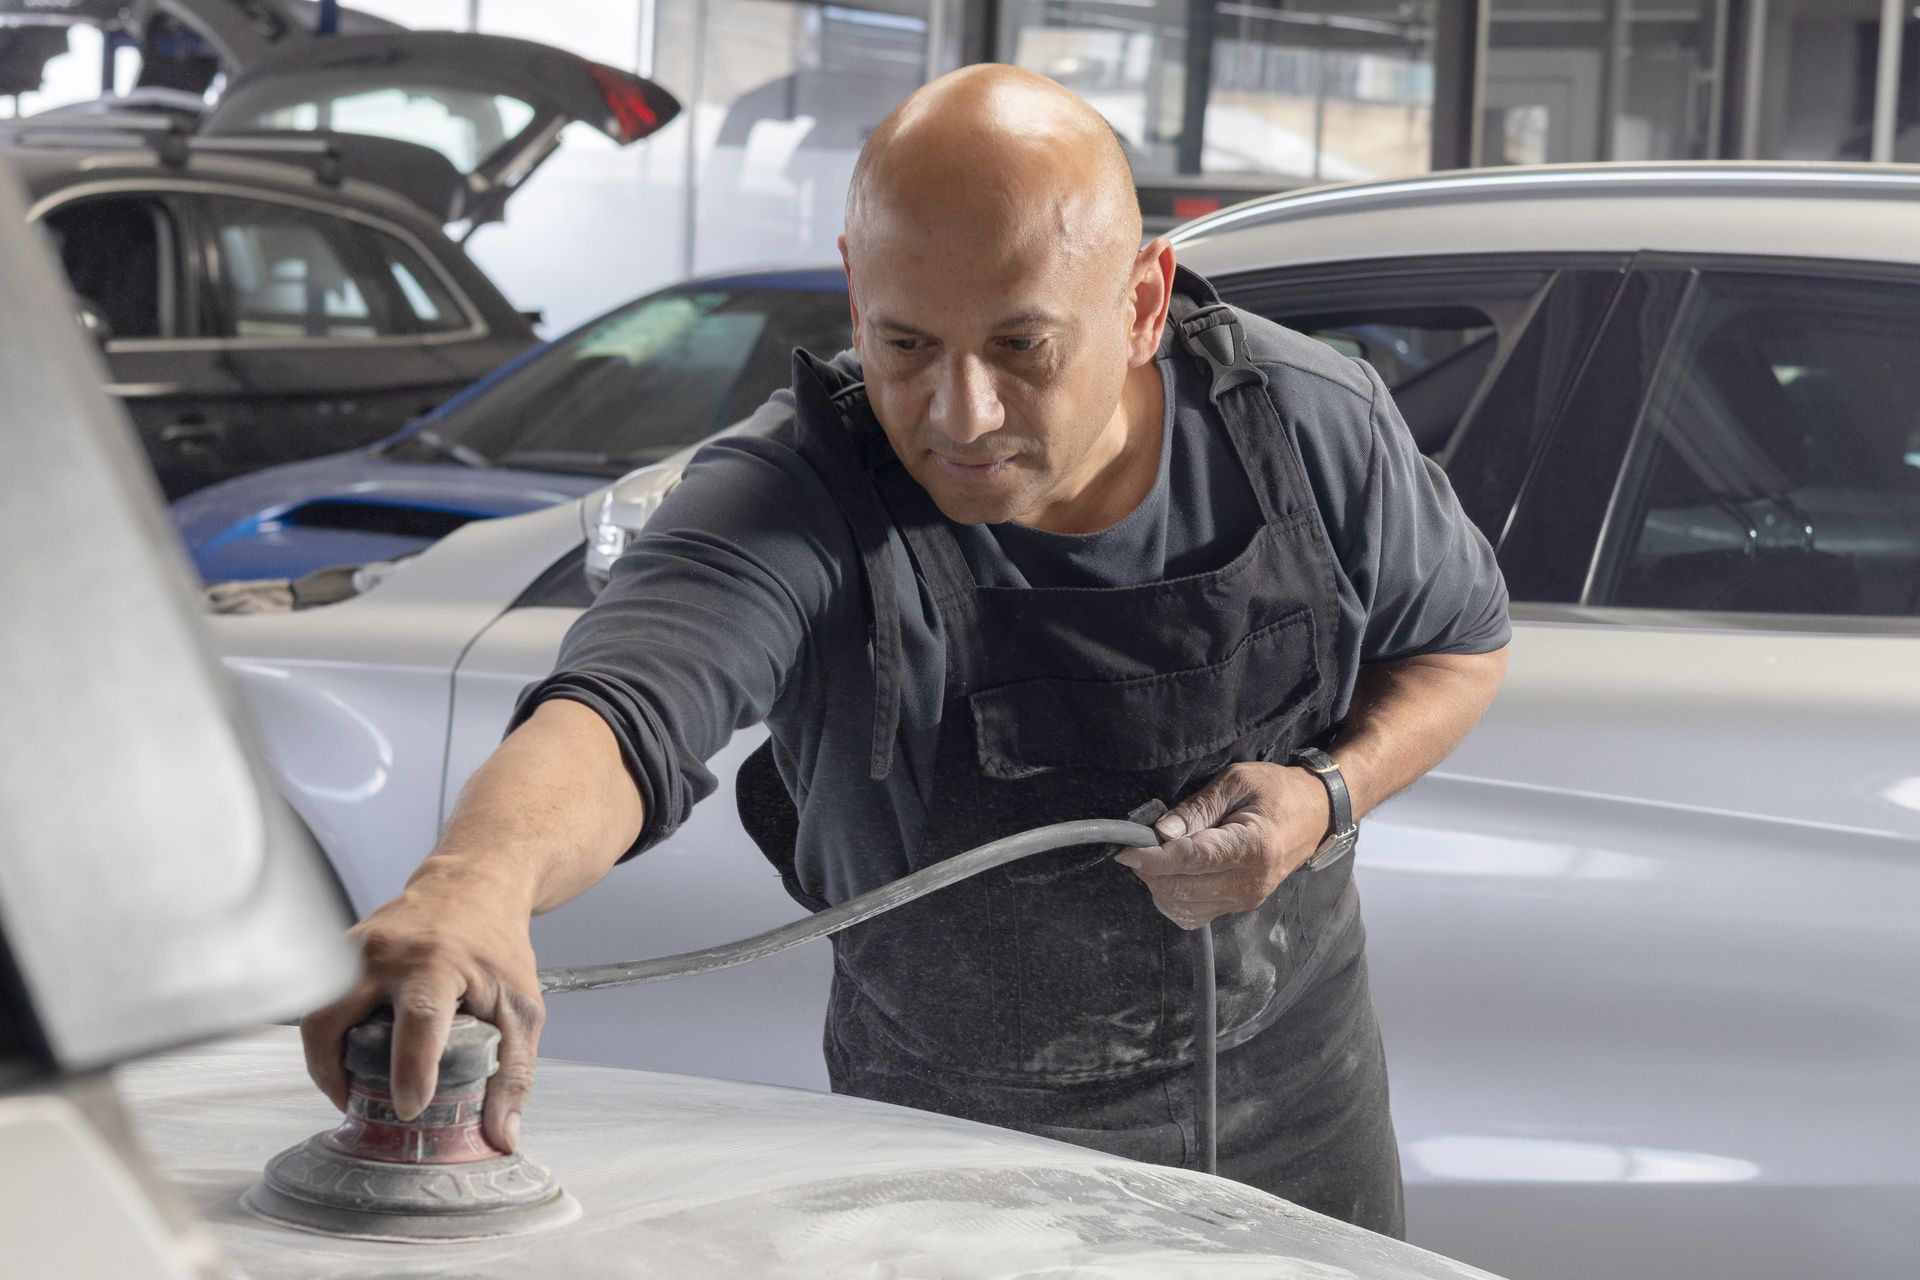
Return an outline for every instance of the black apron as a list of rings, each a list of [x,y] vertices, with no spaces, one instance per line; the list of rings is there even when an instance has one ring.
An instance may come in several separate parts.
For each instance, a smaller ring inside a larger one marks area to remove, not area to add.
[[[834,491],[862,550],[872,609],[876,677],[874,776],[889,767],[898,712],[898,602],[891,599],[886,530],[898,529],[945,627],[946,681],[925,841],[907,857],[914,870],[1019,830],[1085,817],[1123,817],[1156,800],[1176,802],[1233,762],[1276,759],[1329,733],[1335,686],[1336,567],[1298,454],[1232,315],[1200,277],[1181,271],[1174,315],[1181,342],[1204,377],[1261,509],[1262,527],[1215,571],[1118,588],[994,588],[977,584],[946,519],[886,447],[858,385],[828,390],[811,361],[796,361],[802,452]],[[982,1120],[1161,1164],[1190,1165],[1197,1156],[1191,1126],[1193,938],[1158,913],[1145,886],[1103,846],[1059,851],[988,872],[837,935],[825,1054],[835,1091]],[[1291,875],[1259,909],[1214,922],[1219,1013],[1219,1172],[1374,1230],[1401,1235],[1400,1187],[1377,1027],[1368,996],[1351,859]],[[739,775],[742,820],[801,902],[820,908],[794,872],[793,807],[764,747]]]

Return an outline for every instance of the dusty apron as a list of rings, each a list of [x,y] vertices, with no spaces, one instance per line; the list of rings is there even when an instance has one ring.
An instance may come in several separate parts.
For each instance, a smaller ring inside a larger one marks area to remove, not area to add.
[[[802,416],[818,424],[823,396],[841,417],[802,436],[801,449],[835,492],[864,552],[876,630],[875,775],[887,768],[898,709],[898,641],[888,644],[889,577],[879,552],[888,525],[899,530],[946,631],[946,685],[924,844],[907,855],[914,870],[1019,830],[1072,819],[1126,816],[1151,800],[1178,801],[1232,762],[1280,759],[1330,730],[1337,604],[1330,547],[1290,435],[1245,351],[1238,324],[1202,279],[1181,273],[1180,340],[1210,387],[1263,518],[1249,543],[1214,571],[1127,588],[985,588],[976,582],[945,517],[884,446],[859,388],[806,388]],[[1057,851],[979,876],[838,935],[825,1050],[834,1091],[972,1118],[1171,1166],[1192,1164],[1193,938],[1160,915],[1143,883],[1106,846]],[[1290,876],[1260,909],[1214,922],[1219,1016],[1219,1172],[1377,1231],[1401,1234],[1400,1187],[1379,1038],[1367,990],[1351,859]],[[799,900],[820,907],[794,874],[792,805],[764,752],[740,774],[742,817]]]

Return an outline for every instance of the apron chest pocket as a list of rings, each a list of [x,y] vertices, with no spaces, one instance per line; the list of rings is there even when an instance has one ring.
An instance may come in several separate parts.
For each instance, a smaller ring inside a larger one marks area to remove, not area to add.
[[[1139,773],[1198,760],[1255,732],[1277,733],[1307,709],[1325,677],[1318,667],[1313,611],[1303,607],[1248,634],[1225,659],[1204,666],[1119,680],[1035,678],[976,692],[969,697],[979,766],[987,777],[1013,781],[1057,769],[1087,768]]]

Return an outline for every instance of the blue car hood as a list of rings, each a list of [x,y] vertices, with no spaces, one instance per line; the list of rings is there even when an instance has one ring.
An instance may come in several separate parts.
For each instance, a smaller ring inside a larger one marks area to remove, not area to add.
[[[465,522],[518,514],[583,495],[609,483],[602,477],[498,468],[471,468],[455,464],[389,461],[363,449],[256,472],[194,493],[172,505],[173,518],[204,581],[268,577],[295,577],[324,566],[385,560],[419,551]]]

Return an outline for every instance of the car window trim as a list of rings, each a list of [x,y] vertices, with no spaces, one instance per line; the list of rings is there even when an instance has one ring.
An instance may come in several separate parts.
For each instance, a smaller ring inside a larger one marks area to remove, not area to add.
[[[184,250],[187,233],[177,210],[168,199],[163,198],[146,202],[147,212],[155,227],[159,278],[157,285],[157,308],[161,341],[181,337],[189,317],[183,306]]]
[[[1643,435],[1653,390],[1672,357],[1681,320],[1685,316],[1700,285],[1701,272],[1678,262],[1635,267],[1650,274],[1671,272],[1677,276],[1684,273],[1685,285],[1665,321],[1665,330],[1659,339],[1657,355],[1647,368],[1633,406],[1632,417],[1614,468],[1610,491],[1588,555],[1577,603],[1588,607],[1609,558],[1609,550],[1620,520],[1624,503],[1629,502],[1628,483],[1629,465]]]
[[[1685,297],[1692,287],[1692,274],[1672,267],[1647,268],[1637,254],[1624,270],[1601,321],[1564,390],[1517,489],[1507,522],[1495,547],[1503,571],[1513,578],[1513,548],[1547,544],[1551,538],[1516,538],[1516,533],[1529,532],[1527,521],[1543,510],[1562,516],[1579,505],[1568,501],[1567,486],[1579,482],[1580,492],[1589,496],[1604,483],[1606,491],[1578,557],[1545,576],[1548,591],[1565,591],[1566,598],[1555,600],[1550,596],[1525,600],[1530,604],[1573,604],[1582,602],[1605,527],[1617,502],[1622,468],[1633,433],[1641,417],[1655,371],[1664,359]],[[1581,391],[1590,378],[1597,377],[1596,361],[1616,355],[1615,346],[1636,335],[1653,348],[1652,358],[1642,370],[1629,407],[1623,409],[1617,401],[1599,400],[1600,407],[1626,420],[1610,424],[1612,428],[1599,443],[1615,455],[1604,478],[1567,477],[1567,468],[1550,465],[1560,450],[1569,447],[1568,420],[1582,402]],[[1646,305],[1659,307],[1657,335],[1643,332],[1640,311],[1628,311],[1636,288],[1647,292]],[[1523,581],[1522,591],[1541,589]]]
[[[29,212],[29,220],[37,222],[48,213],[90,195],[119,193],[168,192],[190,195],[211,194],[282,204],[352,221],[399,239],[429,266],[467,318],[467,328],[435,333],[401,334],[370,338],[307,337],[295,338],[253,338],[202,336],[187,338],[110,340],[105,348],[108,353],[227,350],[327,349],[361,350],[371,347],[407,345],[441,345],[485,338],[492,334],[477,306],[424,242],[403,226],[362,210],[285,192],[251,187],[243,184],[190,178],[145,179],[118,178],[68,186],[38,202]],[[204,245],[204,234],[195,241]]]

